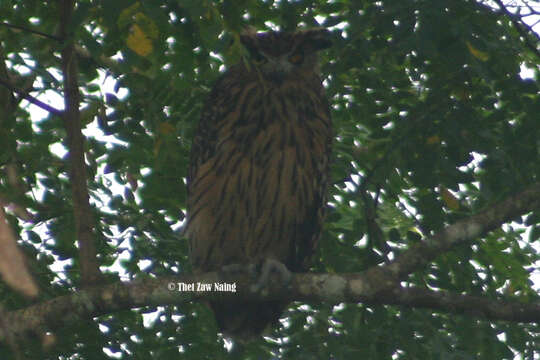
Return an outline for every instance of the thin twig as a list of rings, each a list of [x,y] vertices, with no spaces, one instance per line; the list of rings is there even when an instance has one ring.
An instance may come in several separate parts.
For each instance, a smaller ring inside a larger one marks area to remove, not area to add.
[[[21,96],[26,100],[31,103],[55,115],[59,116],[63,116],[63,111],[57,109],[41,101],[25,92],[15,88],[8,82],[4,79],[0,79],[0,84],[6,87],[11,91]]]
[[[59,37],[49,34],[36,30],[28,28],[18,25],[16,25],[4,22],[0,22],[0,25],[3,26],[20,30],[32,33],[60,42],[61,40]]]
[[[540,12],[536,10],[527,3],[527,1],[524,2],[524,3],[526,7],[527,7],[530,12],[531,13],[526,15],[526,16],[537,15],[539,15],[540,13]]]
[[[529,28],[529,27],[515,19],[516,16],[510,12],[508,10],[504,5],[501,0],[494,0],[497,5],[499,6],[501,11],[508,16],[515,28],[518,32],[524,39],[526,45],[540,60],[540,52],[535,45],[530,42],[529,35],[531,34],[537,38],[540,42],[540,39],[536,33]],[[526,32],[522,27],[528,28]]]

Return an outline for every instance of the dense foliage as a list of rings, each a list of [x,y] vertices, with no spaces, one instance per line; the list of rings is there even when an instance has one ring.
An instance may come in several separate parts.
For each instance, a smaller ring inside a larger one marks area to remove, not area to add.
[[[61,117],[23,99],[25,92],[57,109],[63,109],[63,80],[60,55],[67,42],[73,41],[78,59],[78,77],[91,209],[95,223],[94,237],[104,282],[188,272],[187,243],[179,230],[185,209],[185,181],[191,138],[208,91],[225,66],[240,60],[243,51],[237,36],[246,25],[260,30],[323,26],[332,30],[335,45],[321,55],[321,69],[331,104],[336,139],[333,154],[331,200],[325,231],[312,271],[333,273],[358,272],[395,258],[409,246],[540,180],[540,96],[538,78],[539,53],[530,44],[538,40],[515,16],[512,23],[507,13],[475,1],[267,1],[245,0],[77,1],[64,42],[57,31],[62,21],[61,1],[0,1],[0,78],[12,87],[1,86],[0,133],[0,201],[26,211],[27,217],[11,210],[9,219],[41,290],[40,301],[71,293],[81,286],[80,260],[77,247],[66,129]],[[243,356],[254,358],[483,359],[533,358],[540,347],[540,325],[486,320],[474,316],[387,305],[294,303],[284,315],[287,319],[266,338],[247,345]],[[212,314],[203,304],[125,310],[55,331],[56,344],[45,354],[40,341],[27,338],[18,349],[27,358],[103,359],[107,356],[125,358],[225,358],[230,356],[217,334]],[[540,211],[524,215],[468,245],[450,249],[425,268],[410,275],[405,284],[497,299],[539,302],[531,277],[538,276]],[[23,308],[30,303],[4,284],[0,285],[1,304],[5,311]],[[529,79],[520,77],[521,65],[533,69]],[[2,353],[12,352],[4,343]]]

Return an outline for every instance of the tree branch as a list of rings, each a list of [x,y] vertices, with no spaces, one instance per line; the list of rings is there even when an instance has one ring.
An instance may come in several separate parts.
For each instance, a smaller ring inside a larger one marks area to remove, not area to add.
[[[530,42],[529,36],[530,34],[536,37],[537,40],[540,40],[538,36],[534,31],[524,24],[516,20],[516,15],[512,14],[504,5],[501,0],[493,0],[499,7],[502,12],[507,15],[517,31],[522,36],[527,47],[540,59],[540,52],[534,44]],[[528,28],[526,32],[522,27]]]
[[[289,286],[283,287],[274,280],[263,294],[250,292],[253,280],[248,273],[232,277],[214,272],[204,274],[152,279],[88,288],[77,293],[60,297],[7,314],[7,322],[14,325],[9,330],[17,335],[30,331],[53,330],[60,327],[77,324],[80,320],[137,307],[179,304],[190,301],[211,300],[295,300],[311,302],[362,302],[375,305],[388,304],[427,308],[453,313],[471,313],[490,320],[503,320],[525,322],[540,322],[540,303],[529,303],[513,302],[413,288],[403,288],[398,285],[401,278],[431,261],[438,255],[456,245],[469,241],[494,229],[510,219],[536,209],[540,206],[540,183],[536,183],[523,191],[506,199],[484,211],[449,226],[423,243],[412,247],[388,265],[375,266],[360,274],[295,274]],[[234,285],[234,291],[215,291],[214,284]],[[209,284],[214,291],[197,292],[197,283]],[[0,341],[8,335],[0,328]],[[184,288],[177,291],[183,283]]]
[[[449,313],[466,314],[479,318],[490,320],[499,320],[528,323],[540,323],[540,303],[526,303],[515,301],[512,302],[500,299],[491,299],[475,296],[456,294],[445,291],[431,291],[426,289],[414,288],[398,288],[382,296],[382,300],[385,304],[394,305],[400,305],[413,308],[424,308],[436,310]]]
[[[429,308],[445,312],[462,314],[466,313],[490,320],[503,320],[525,322],[540,322],[540,303],[527,303],[513,302],[411,288],[407,289],[399,288],[383,293],[372,293],[373,280],[368,272],[357,274],[294,274],[289,286],[282,286],[276,281],[271,281],[267,290],[262,293],[254,293],[249,290],[251,284],[255,282],[249,274],[240,274],[232,278],[214,272],[195,275],[186,275],[175,277],[146,279],[127,283],[118,283],[85,289],[73,294],[63,296],[13,312],[6,314],[6,321],[11,325],[9,329],[14,335],[45,329],[52,331],[62,327],[80,325],[81,320],[87,320],[94,317],[134,308],[150,306],[177,305],[190,301],[227,300],[279,300],[338,303],[343,302],[355,303],[362,302],[373,305],[400,305],[411,307]],[[215,284],[227,285],[236,284],[235,291],[216,291]],[[197,291],[198,284],[210,284],[211,291]],[[4,340],[7,335],[0,327],[0,340]],[[179,291],[179,286],[184,286],[183,291]]]
[[[69,39],[71,34],[68,28],[70,26],[74,7],[74,0],[62,0],[60,7],[60,35],[64,42],[61,53],[64,88],[64,101],[65,105],[64,124],[67,133],[70,165],[70,176],[73,199],[73,207],[79,250],[82,284],[87,285],[96,283],[100,277],[99,266],[96,255],[95,238],[93,232],[95,222],[89,202],[86,169],[84,157],[84,138],[82,132],[79,106],[80,102],[80,95],[78,85],[78,75],[77,60],[74,50],[73,41]]]
[[[519,193],[517,193],[477,214],[465,219],[459,221],[445,228],[441,231],[420,244],[414,245],[400,255],[392,262],[375,270],[386,271],[397,281],[404,279],[407,275],[429,263],[438,256],[454,246],[468,242],[485,234],[495,229],[504,223],[516,217],[536,209],[540,207],[540,183],[535,183]]]
[[[10,90],[10,91],[15,93],[21,96],[26,100],[31,103],[55,115],[59,116],[63,116],[63,111],[57,109],[41,101],[25,92],[15,88],[6,80],[0,78],[0,84],[4,86]]]
[[[7,118],[13,115],[14,109],[14,101],[12,93],[11,86],[8,80],[9,78],[8,70],[4,58],[4,51],[0,43],[0,84],[4,85],[8,89],[0,89],[0,106],[1,110],[0,117],[0,126],[4,127],[6,123]]]
[[[0,22],[0,25],[3,26],[28,32],[35,34],[60,42],[62,40],[59,37],[49,34],[36,30],[25,27],[24,26],[16,25],[4,22]]]

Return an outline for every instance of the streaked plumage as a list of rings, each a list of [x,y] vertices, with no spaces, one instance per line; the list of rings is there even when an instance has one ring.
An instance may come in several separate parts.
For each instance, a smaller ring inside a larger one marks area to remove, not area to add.
[[[220,270],[224,265],[256,263],[266,258],[273,258],[285,264],[290,271],[307,271],[309,258],[320,236],[328,177],[328,166],[332,136],[329,106],[318,74],[317,51],[328,47],[330,43],[328,30],[315,29],[288,33],[276,32],[243,34],[241,40],[251,57],[226,71],[214,86],[204,109],[192,147],[190,169],[188,179],[188,212],[187,235],[190,240],[191,259],[195,272]],[[225,334],[237,337],[251,337],[259,334],[269,322],[276,321],[286,305],[281,302],[247,303],[211,303],[219,327]]]

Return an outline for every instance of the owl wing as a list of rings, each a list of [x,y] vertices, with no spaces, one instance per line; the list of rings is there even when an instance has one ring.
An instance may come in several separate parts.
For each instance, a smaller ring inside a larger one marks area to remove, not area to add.
[[[230,106],[226,106],[231,103],[227,92],[229,87],[226,84],[222,76],[215,84],[206,100],[197,129],[194,136],[190,155],[190,161],[187,182],[188,198],[191,192],[191,185],[196,175],[199,166],[207,161],[215,155],[217,140],[217,133],[216,124],[221,119],[230,111]]]
[[[190,155],[190,160],[187,181],[188,197],[191,192],[191,185],[194,179],[200,165],[209,159],[214,154],[216,141],[215,132],[212,128],[212,124],[219,115],[219,107],[207,100],[205,103],[203,111],[193,138]],[[211,92],[209,99],[216,97],[216,87]]]
[[[328,197],[328,193],[331,151],[333,139],[333,131],[331,119],[330,106],[326,98],[324,89],[320,86],[320,92],[319,96],[322,106],[319,108],[320,112],[318,115],[319,123],[322,127],[325,135],[325,142],[320,144],[323,149],[310,149],[324,155],[318,165],[318,176],[313,180],[314,194],[313,202],[306,204],[308,210],[304,221],[299,226],[297,230],[298,237],[291,244],[294,248],[293,256],[295,256],[293,271],[307,271],[310,267],[312,258],[315,252],[321,237],[326,213],[326,205]],[[321,83],[317,82],[312,86],[316,86]]]

